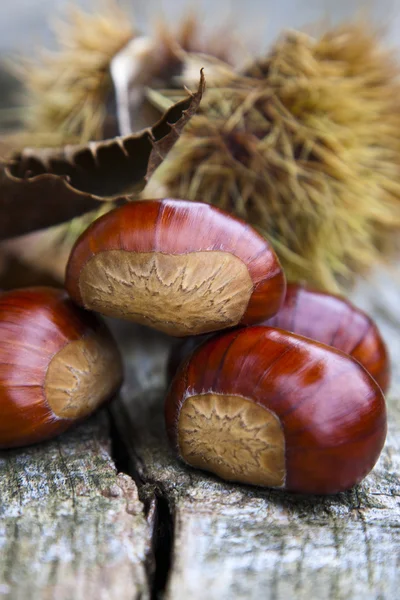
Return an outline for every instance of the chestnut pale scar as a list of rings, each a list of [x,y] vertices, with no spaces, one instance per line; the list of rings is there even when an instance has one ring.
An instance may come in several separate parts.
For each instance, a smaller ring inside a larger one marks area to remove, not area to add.
[[[84,266],[80,275],[79,286],[84,306],[107,315],[136,321],[174,335],[199,334],[237,325],[246,311],[253,289],[253,283],[247,267],[242,260],[228,252],[218,251],[201,251],[177,255],[165,254],[157,252],[141,253],[118,250],[111,250],[96,254]]]
[[[284,434],[278,417],[271,411],[242,396],[210,393],[187,397],[181,408],[178,424],[178,441],[180,454],[184,461],[195,467],[212,472],[224,479],[243,483],[273,487],[282,487],[285,483],[285,443]]]
[[[90,414],[109,397],[119,384],[122,376],[122,366],[116,357],[114,343],[106,334],[102,335],[91,333],[83,338],[69,343],[59,352],[54,356],[48,368],[44,388],[46,399],[52,410],[57,417],[67,419],[80,419]]]

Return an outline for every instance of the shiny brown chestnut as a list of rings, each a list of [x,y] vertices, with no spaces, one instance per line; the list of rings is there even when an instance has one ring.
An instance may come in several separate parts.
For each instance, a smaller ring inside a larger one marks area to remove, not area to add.
[[[285,295],[286,283],[282,269],[270,244],[246,223],[208,204],[165,199],[127,203],[96,220],[78,240],[73,250],[67,267],[66,286],[72,298],[80,305],[103,314],[130,320],[151,326],[172,335],[185,336],[219,330],[240,324],[249,325],[271,316],[278,311]]]
[[[273,317],[261,324],[287,330],[336,348],[353,357],[361,363],[379,384],[385,393],[390,385],[390,362],[386,346],[376,325],[370,317],[345,298],[327,293],[307,288],[303,285],[290,283],[287,287],[287,293],[283,304],[279,312]]]
[[[3,293],[0,297],[0,448],[8,448],[26,445],[49,439],[63,432],[93,412],[116,393],[122,381],[122,363],[118,348],[107,328],[96,317],[73,304],[64,291],[50,288],[28,288]]]
[[[377,326],[369,316],[346,299],[339,296],[307,288],[302,284],[288,283],[285,299],[278,313],[269,319],[258,324],[283,329],[314,340],[336,348],[350,355],[363,365],[386,393],[390,384],[390,361],[388,351]],[[170,382],[180,364],[195,348],[206,340],[209,336],[192,336],[183,340],[172,349],[169,357],[167,369],[167,377]]]
[[[384,397],[378,384],[356,360],[333,348],[282,330],[265,327],[249,327],[212,337],[193,352],[180,367],[172,383],[166,400],[165,415],[169,438],[178,455],[188,464],[214,473],[227,480],[303,493],[332,494],[346,490],[362,480],[374,466],[384,445],[386,433],[386,410]]]

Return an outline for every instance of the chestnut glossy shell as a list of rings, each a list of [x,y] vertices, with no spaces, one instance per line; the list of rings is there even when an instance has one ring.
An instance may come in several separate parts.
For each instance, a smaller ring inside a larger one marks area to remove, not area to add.
[[[384,398],[380,387],[357,361],[335,349],[281,330],[264,327],[250,327],[214,337],[200,346],[177,371],[166,400],[165,413],[168,435],[178,454],[189,464],[211,471],[231,480],[280,488],[302,493],[331,494],[348,489],[363,479],[374,466],[384,445],[386,433],[386,411]]]
[[[97,220],[78,240],[72,252],[67,269],[66,286],[72,298],[80,305],[107,315],[140,322],[173,335],[183,336],[213,331],[241,324],[254,324],[275,314],[283,301],[286,287],[285,278],[278,260],[269,243],[247,224],[210,205],[180,200],[155,200],[130,203],[111,212]]]
[[[298,284],[288,284],[285,300],[279,312],[274,317],[262,323],[269,326],[284,329],[334,347],[352,356],[362,364],[378,383],[385,393],[388,389],[390,381],[390,363],[388,353],[384,342],[376,325],[371,318],[344,298],[326,293],[306,288]]]
[[[42,441],[58,435],[89,414],[114,395],[122,382],[122,364],[117,346],[107,329],[96,317],[73,304],[64,291],[48,288],[32,288],[5,293],[0,296],[0,447],[5,448],[25,445]]]

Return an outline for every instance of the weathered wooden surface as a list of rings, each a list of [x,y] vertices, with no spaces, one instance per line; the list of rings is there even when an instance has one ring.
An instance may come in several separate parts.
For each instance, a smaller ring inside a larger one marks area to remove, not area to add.
[[[146,568],[151,550],[151,532],[134,484],[128,476],[117,474],[110,455],[109,431],[106,414],[102,413],[86,424],[52,442],[26,450],[1,451],[0,456],[0,597],[22,600],[123,599],[150,598]]]
[[[391,599],[398,598],[400,550],[400,488],[398,476],[400,464],[400,284],[390,275],[375,288],[368,286],[360,289],[356,301],[375,315],[391,348],[395,378],[389,400],[390,430],[386,448],[373,474],[358,488],[333,498],[302,497],[224,483],[211,476],[178,464],[167,445],[163,422],[164,370],[170,339],[155,332],[116,321],[113,326],[125,351],[128,375],[120,398],[111,409],[119,434],[110,435],[106,412],[54,442],[28,449],[0,452],[0,598],[43,600],[128,600],[140,598],[176,600],[273,599],[336,599]],[[114,460],[125,474],[117,475]]]

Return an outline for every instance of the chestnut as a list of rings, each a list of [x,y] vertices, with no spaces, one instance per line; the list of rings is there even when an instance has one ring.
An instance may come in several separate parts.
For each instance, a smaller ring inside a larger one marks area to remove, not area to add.
[[[2,417],[0,421],[0,448],[7,448],[31,444],[51,438],[63,432],[93,412],[119,389],[122,379],[122,363],[118,348],[107,328],[93,315],[74,305],[64,291],[50,288],[28,288],[3,293],[0,297],[0,407]]]
[[[66,287],[72,298],[80,305],[103,314],[142,323],[177,337],[219,330],[240,324],[251,325],[271,316],[277,312],[284,298],[286,287],[285,277],[279,262],[270,244],[249,225],[208,204],[178,200],[163,199],[132,202],[115,209],[94,222],[78,239],[72,251],[67,268]]]
[[[280,311],[274,316],[261,324],[287,330],[334,347],[352,356],[360,362],[374,378],[385,393],[388,389],[390,381],[390,363],[386,346],[376,325],[370,317],[345,298],[327,293],[307,288],[303,285],[291,283],[287,287],[286,297]]]
[[[179,457],[189,465],[209,471],[227,480],[303,493],[332,494],[346,490],[362,480],[374,466],[383,447],[386,435],[386,410],[384,396],[378,384],[355,359],[333,348],[282,330],[265,327],[249,327],[212,337],[195,350],[180,367],[172,383],[166,399],[165,414],[168,436]]]

